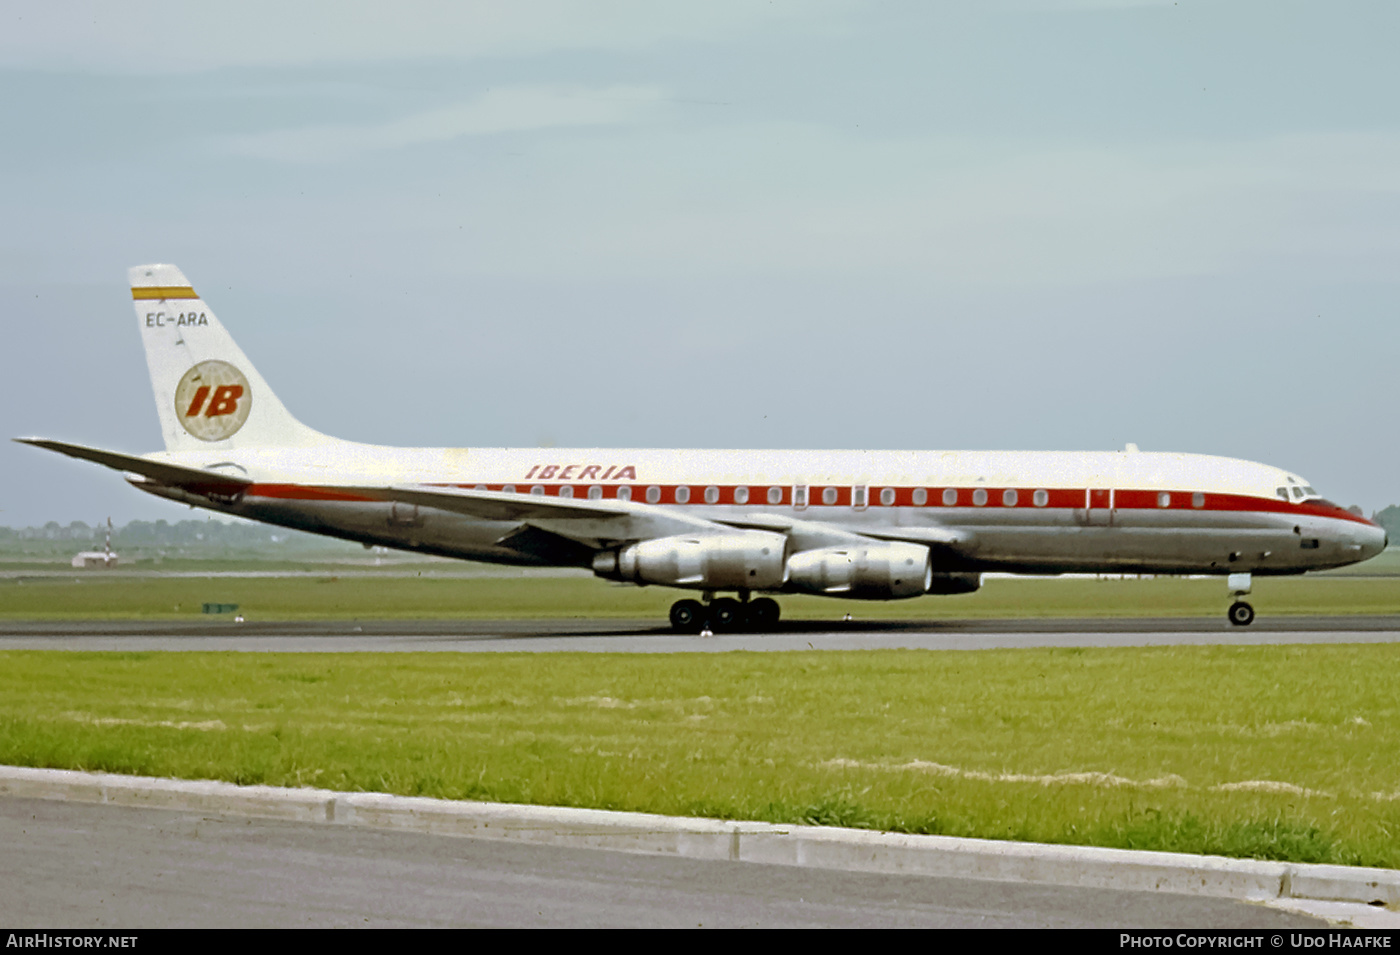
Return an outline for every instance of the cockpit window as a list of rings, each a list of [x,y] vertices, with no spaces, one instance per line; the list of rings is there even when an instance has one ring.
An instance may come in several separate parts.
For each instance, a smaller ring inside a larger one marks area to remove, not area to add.
[[[1314,502],[1319,502],[1321,498],[1317,491],[1311,486],[1298,483],[1290,483],[1289,490],[1291,491],[1293,502],[1300,502],[1307,501]]]
[[[1276,494],[1285,501],[1289,501],[1288,489],[1285,487],[1278,487],[1276,490]]]

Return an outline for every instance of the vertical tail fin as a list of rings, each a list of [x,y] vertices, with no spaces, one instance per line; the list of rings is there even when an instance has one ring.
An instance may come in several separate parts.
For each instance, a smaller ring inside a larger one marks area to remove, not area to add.
[[[160,264],[133,267],[129,273],[134,305],[145,350],[166,450],[173,451],[321,445],[332,440],[300,423],[285,408],[181,272],[174,265]]]

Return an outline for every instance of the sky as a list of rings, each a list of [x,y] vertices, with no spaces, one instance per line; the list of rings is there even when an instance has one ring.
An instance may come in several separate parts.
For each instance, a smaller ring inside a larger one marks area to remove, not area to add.
[[[130,265],[169,261],[182,269],[292,412],[316,430],[363,442],[418,446],[981,449],[1188,451],[1257,460],[1293,470],[1334,501],[1372,511],[1400,501],[1400,444],[1393,437],[1400,289],[1400,3],[1268,0],[889,0],[634,0],[467,2],[3,2],[0,15],[0,437],[43,436],[141,454],[161,447],[125,273]],[[112,471],[6,441],[0,448],[0,526],[203,516],[131,489]]]

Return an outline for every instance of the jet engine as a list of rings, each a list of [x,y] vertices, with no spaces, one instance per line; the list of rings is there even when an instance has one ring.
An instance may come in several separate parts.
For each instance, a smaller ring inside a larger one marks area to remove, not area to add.
[[[930,585],[927,590],[928,594],[949,595],[971,593],[979,590],[982,582],[980,573],[949,573],[945,574],[934,574]]]
[[[828,548],[798,552],[787,561],[790,589],[817,594],[850,598],[882,600],[914,597],[927,593],[934,582],[929,549],[923,545],[898,542],[873,542],[868,545]]]
[[[787,538],[781,534],[758,531],[742,531],[723,535],[681,535],[649,540],[596,554],[592,565],[595,574],[601,577],[639,583],[706,589],[771,590],[781,588],[786,580]]]

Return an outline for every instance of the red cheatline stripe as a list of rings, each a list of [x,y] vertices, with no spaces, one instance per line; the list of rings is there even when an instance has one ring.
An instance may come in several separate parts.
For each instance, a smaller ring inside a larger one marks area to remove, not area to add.
[[[749,492],[745,505],[757,509],[792,505],[792,486],[778,486],[782,498],[775,503],[768,500],[769,485],[726,486],[710,485],[646,485],[533,484],[509,483],[435,485],[530,495],[532,488],[540,487],[546,497],[587,500],[590,487],[599,487],[604,500],[618,500],[620,488],[629,488],[632,502],[677,505],[677,490],[688,489],[687,506],[707,504],[706,491],[709,486],[717,489],[716,505],[737,505],[736,492],[743,487]],[[1293,504],[1276,498],[1203,491],[1203,505],[1194,507],[1192,491],[1113,490],[1113,509],[1123,511],[1179,510],[1213,512],[1257,512],[1342,519],[1372,526],[1372,522],[1350,511],[1311,502]],[[877,510],[883,507],[941,507],[1001,509],[1084,509],[1087,489],[1047,489],[1046,505],[1039,506],[1034,503],[1035,488],[991,488],[955,487],[955,504],[944,505],[945,487],[896,487],[893,505],[882,505],[880,493],[886,486],[869,486],[867,493],[868,509]],[[370,501],[378,499],[346,492],[331,487],[290,484],[255,484],[246,489],[249,496],[289,500]],[[835,503],[823,503],[827,486],[806,486],[808,508],[851,507],[851,487],[835,486]],[[1108,509],[1108,490],[1095,488],[1093,509]],[[986,490],[985,504],[976,504],[974,496],[977,490]],[[916,504],[915,491],[926,491],[925,504]],[[1005,503],[1008,489],[1016,492],[1014,505]],[[647,490],[656,488],[658,500],[650,501]],[[1162,507],[1160,494],[1168,494],[1167,506]],[[560,493],[567,487],[572,495]]]
[[[276,499],[326,501],[351,501],[360,502],[373,501],[378,499],[345,492],[330,487],[289,484],[252,484],[248,488],[244,496],[256,496]]]

